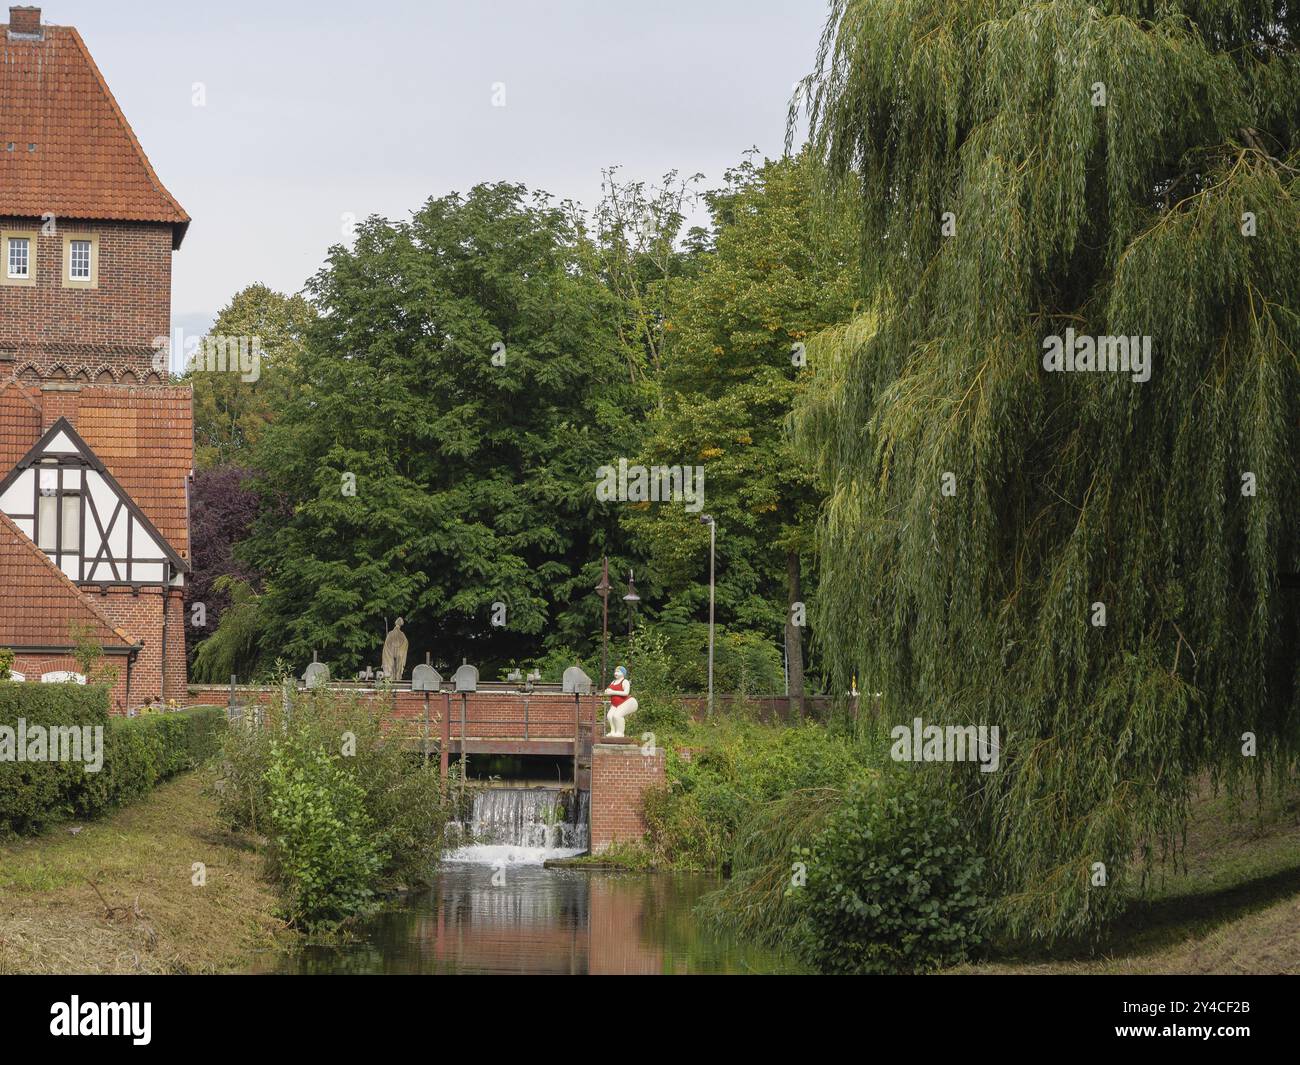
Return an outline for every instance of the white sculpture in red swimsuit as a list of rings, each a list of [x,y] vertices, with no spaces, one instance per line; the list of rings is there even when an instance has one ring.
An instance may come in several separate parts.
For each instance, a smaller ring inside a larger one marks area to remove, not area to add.
[[[637,700],[630,695],[630,684],[625,666],[616,667],[613,681],[603,694],[609,695],[611,704],[606,716],[609,737],[623,738],[626,718],[638,710]]]

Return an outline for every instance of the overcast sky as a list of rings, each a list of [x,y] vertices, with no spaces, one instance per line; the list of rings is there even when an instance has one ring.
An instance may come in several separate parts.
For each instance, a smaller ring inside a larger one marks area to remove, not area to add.
[[[624,178],[654,180],[670,169],[707,175],[711,187],[751,144],[770,156],[782,151],[786,110],[793,83],[809,70],[826,12],[826,0],[430,0],[207,2],[188,0],[45,0],[44,22],[77,26],[164,183],[194,219],[184,245],[174,258],[173,320],[187,331],[202,331],[237,290],[257,280],[283,291],[298,291],[342,235],[343,215],[405,217],[429,198],[485,181],[512,180],[591,206],[598,194],[601,168],[618,163]],[[505,107],[493,106],[494,84],[504,84]],[[195,82],[203,84],[205,106],[193,104]]]

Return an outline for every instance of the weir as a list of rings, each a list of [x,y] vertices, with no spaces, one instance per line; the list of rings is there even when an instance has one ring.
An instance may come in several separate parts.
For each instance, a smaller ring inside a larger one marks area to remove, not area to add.
[[[588,850],[589,791],[543,787],[526,788],[491,787],[475,793],[469,823],[455,823],[449,827],[464,843],[446,856],[450,862],[539,864],[549,858],[570,857]]]

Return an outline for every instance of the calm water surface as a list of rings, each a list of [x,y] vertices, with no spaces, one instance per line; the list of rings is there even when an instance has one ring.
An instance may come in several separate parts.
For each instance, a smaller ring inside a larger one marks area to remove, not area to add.
[[[268,958],[258,971],[300,973],[630,974],[770,973],[799,971],[791,959],[705,931],[690,912],[701,895],[717,885],[713,879],[671,873],[621,874],[546,869],[538,865],[503,866],[466,863],[442,865],[434,889],[408,898],[367,921],[360,930],[362,942],[336,947],[306,947],[279,958]]]

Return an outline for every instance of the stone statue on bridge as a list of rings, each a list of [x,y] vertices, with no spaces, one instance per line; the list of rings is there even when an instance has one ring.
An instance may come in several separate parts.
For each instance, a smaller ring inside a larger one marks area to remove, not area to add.
[[[638,702],[630,693],[630,683],[628,679],[626,667],[620,665],[615,671],[614,678],[604,694],[610,696],[610,708],[605,717],[610,730],[607,735],[614,738],[623,738],[626,718],[638,710]]]
[[[404,671],[409,646],[408,639],[401,630],[404,623],[403,617],[398,617],[394,624],[394,628],[387,633],[382,652],[382,661],[384,676],[393,684],[401,681]]]

